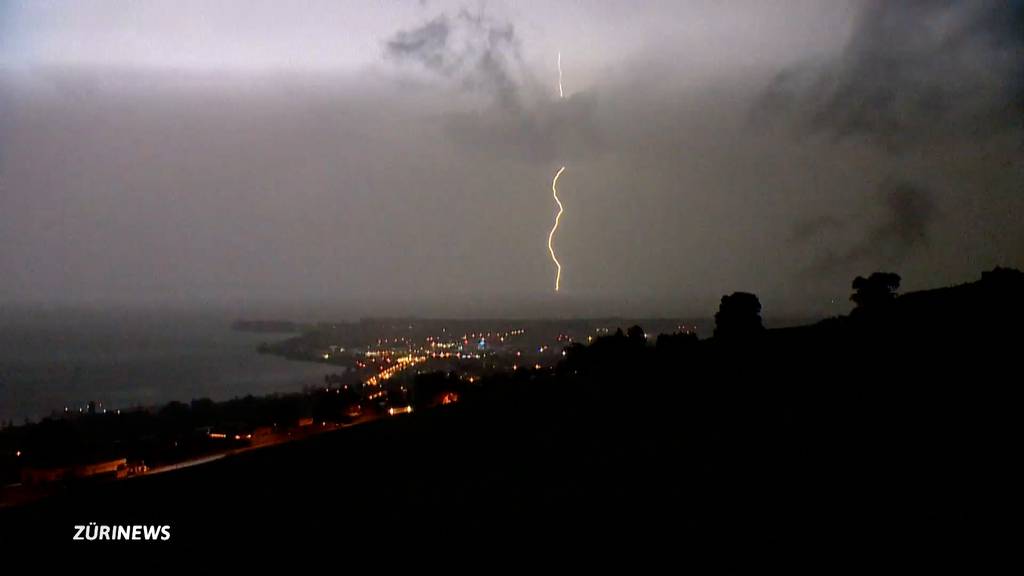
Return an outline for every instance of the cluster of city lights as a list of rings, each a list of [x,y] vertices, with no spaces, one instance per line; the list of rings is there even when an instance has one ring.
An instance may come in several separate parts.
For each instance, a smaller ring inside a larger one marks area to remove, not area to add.
[[[366,385],[371,386],[378,386],[384,381],[389,380],[397,374],[415,365],[423,362],[427,359],[426,356],[413,356],[412,354],[396,358],[393,364],[383,369],[376,375],[372,376],[366,381]]]

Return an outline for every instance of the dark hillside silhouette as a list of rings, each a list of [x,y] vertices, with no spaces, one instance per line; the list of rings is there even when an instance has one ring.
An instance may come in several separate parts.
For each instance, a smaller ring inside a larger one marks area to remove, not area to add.
[[[685,553],[767,546],[778,552],[843,551],[839,557],[886,550],[907,551],[923,547],[959,550],[1009,539],[997,521],[1009,500],[1016,442],[1013,394],[1020,372],[1020,330],[1024,323],[1024,274],[998,268],[969,284],[898,295],[895,275],[872,275],[853,284],[859,312],[794,329],[762,329],[757,296],[740,292],[723,298],[716,337],[702,340],[687,334],[661,335],[651,344],[639,326],[568,348],[558,370],[520,370],[497,375],[473,386],[457,385],[461,401],[172,474],[85,489],[0,514],[4,541],[35,531],[62,538],[69,518],[103,521],[137,509],[173,522],[179,543],[344,542],[348,550],[394,545],[380,534],[410,534],[430,550],[487,545],[530,557],[556,548],[562,555],[607,550],[644,560]],[[420,377],[422,405],[457,386],[448,375]],[[303,525],[297,518],[311,513],[335,520],[328,531]]]

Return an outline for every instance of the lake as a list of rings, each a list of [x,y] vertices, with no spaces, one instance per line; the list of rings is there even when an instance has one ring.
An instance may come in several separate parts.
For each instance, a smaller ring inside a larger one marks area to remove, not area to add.
[[[0,421],[22,423],[25,418],[36,420],[56,410],[85,408],[91,399],[109,410],[158,405],[174,400],[185,401],[202,397],[223,400],[239,396],[301,391],[304,386],[317,386],[326,374],[343,371],[340,367],[290,361],[256,353],[258,344],[289,335],[244,333],[231,330],[232,317],[222,313],[194,310],[75,311],[46,309],[0,310]]]

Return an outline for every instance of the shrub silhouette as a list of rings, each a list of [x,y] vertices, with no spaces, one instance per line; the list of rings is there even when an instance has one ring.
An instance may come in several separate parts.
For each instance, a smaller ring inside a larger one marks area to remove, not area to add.
[[[900,276],[894,273],[876,272],[867,277],[857,276],[852,283],[852,287],[855,291],[849,299],[858,305],[850,315],[855,318],[877,318],[883,316],[890,308],[895,301],[900,283]]]
[[[724,295],[721,300],[719,310],[715,315],[716,328],[713,335],[717,338],[745,338],[761,333],[764,329],[760,315],[761,305],[756,295],[744,292],[736,292],[730,295]]]

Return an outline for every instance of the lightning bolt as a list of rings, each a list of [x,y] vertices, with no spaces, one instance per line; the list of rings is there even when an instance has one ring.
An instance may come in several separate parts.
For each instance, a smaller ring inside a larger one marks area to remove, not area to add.
[[[561,217],[564,211],[563,205],[558,197],[557,190],[557,181],[566,168],[563,165],[556,173],[552,182],[552,191],[553,197],[558,206],[558,212],[556,215],[553,226],[549,234],[548,241],[548,248],[552,259],[556,267],[555,290],[557,293],[560,288],[561,265],[556,256],[552,244],[554,235],[558,228]],[[561,54],[559,50],[557,55],[558,81],[559,93],[560,99],[564,99],[564,95],[562,79]]]
[[[548,248],[552,259],[556,266],[555,292],[559,291],[560,285],[561,266],[555,254],[552,243],[554,235],[558,228],[561,217],[564,211],[563,206],[558,197],[557,192],[557,181],[566,168],[562,166],[555,175],[552,182],[552,191],[553,197],[558,206],[558,212],[555,218],[554,224],[549,234],[548,241]]]
[[[557,59],[558,75],[559,92],[560,98],[564,98],[564,95],[562,83],[562,77],[561,56],[560,52],[559,50]]]

